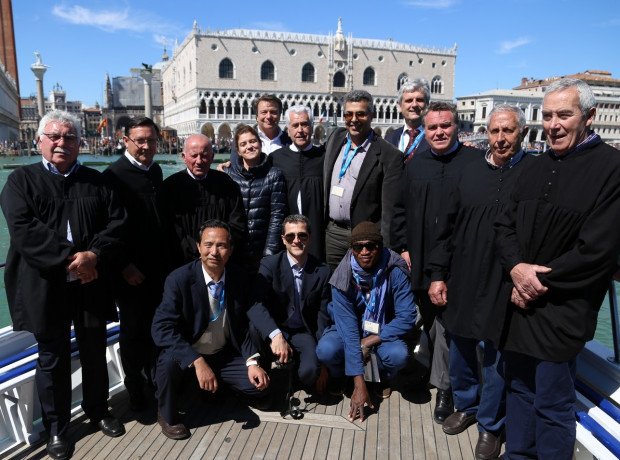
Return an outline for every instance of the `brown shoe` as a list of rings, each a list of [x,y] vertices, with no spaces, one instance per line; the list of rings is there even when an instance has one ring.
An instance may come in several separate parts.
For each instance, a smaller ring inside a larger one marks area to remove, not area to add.
[[[475,458],[478,460],[488,460],[497,458],[499,456],[501,447],[501,436],[496,436],[489,432],[480,432],[479,435],[475,450]]]
[[[190,433],[188,429],[182,423],[171,425],[158,413],[158,422],[162,429],[162,433],[167,437],[171,439],[178,440],[186,439],[190,437]]]
[[[452,414],[446,418],[443,424],[442,428],[445,434],[452,435],[458,434],[464,431],[470,426],[476,422],[476,414],[468,414],[464,412],[457,411]]]
[[[387,386],[383,386],[380,384],[375,384],[373,391],[376,396],[381,399],[389,399],[391,395],[392,391],[391,387]]]

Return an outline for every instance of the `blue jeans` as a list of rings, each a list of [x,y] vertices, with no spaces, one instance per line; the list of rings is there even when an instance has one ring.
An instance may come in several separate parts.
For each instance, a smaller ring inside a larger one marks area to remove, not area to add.
[[[491,342],[451,335],[450,348],[450,377],[454,400],[456,410],[470,414],[476,414],[479,430],[497,435],[503,431],[505,420],[505,384],[503,374],[503,361],[501,353],[497,351]],[[482,352],[482,382],[480,381],[478,373],[478,346]]]
[[[318,343],[316,351],[319,361],[325,365],[328,369],[330,376],[336,378],[344,376],[344,342],[335,327],[325,330],[325,332]],[[406,365],[408,357],[408,350],[404,341],[400,340],[389,342],[383,342],[374,348],[377,358],[377,362],[380,373],[382,377],[389,381],[395,377],[398,371]]]
[[[504,351],[507,390],[506,447],[505,459],[539,459],[568,460],[572,459],[576,435],[575,403],[576,399],[574,383],[576,371],[575,360],[560,362],[543,361],[520,353]]]

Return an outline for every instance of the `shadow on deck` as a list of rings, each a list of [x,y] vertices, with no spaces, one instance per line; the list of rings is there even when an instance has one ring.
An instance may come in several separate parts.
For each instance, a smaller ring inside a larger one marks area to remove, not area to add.
[[[74,459],[80,459],[279,459],[344,459],[473,459],[478,433],[475,425],[459,435],[448,437],[432,419],[435,389],[402,394],[395,390],[389,399],[376,402],[375,409],[364,422],[349,423],[347,416],[350,400],[346,397],[317,402],[301,391],[297,393],[305,416],[300,420],[294,420],[290,417],[283,418],[278,411],[266,412],[250,408],[231,394],[225,393],[216,397],[194,399],[187,405],[192,408],[185,420],[192,434],[188,440],[174,441],[164,437],[156,421],[154,400],[149,411],[137,414],[129,410],[127,392],[120,392],[110,400],[113,413],[124,422],[127,432],[123,437],[109,438],[96,431],[83,415],[74,418],[68,435],[75,444]],[[8,459],[47,459],[43,443],[31,446],[23,446],[8,453]]]

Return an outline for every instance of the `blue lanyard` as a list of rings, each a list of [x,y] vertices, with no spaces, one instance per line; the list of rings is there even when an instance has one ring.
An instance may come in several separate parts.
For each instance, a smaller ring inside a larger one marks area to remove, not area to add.
[[[225,288],[223,285],[220,293],[218,310],[217,311],[212,313],[210,317],[209,322],[213,322],[217,320],[221,314],[224,309],[225,301]]]
[[[358,150],[366,141],[372,135],[373,131],[371,130],[368,137],[359,145],[354,149],[351,155],[349,155],[351,149],[352,143],[351,139],[349,135],[347,135],[347,142],[343,156],[343,160],[341,168],[339,174],[339,180],[341,180],[345,174],[353,160]]]
[[[424,136],[424,128],[421,128],[419,133],[410,147],[405,154],[405,158],[408,158],[417,147],[421,141]],[[403,145],[404,143],[404,138],[403,140]]]
[[[376,288],[378,276],[380,274],[375,274],[372,279],[372,283],[368,297],[368,300],[366,300],[366,296],[360,289],[362,300],[366,308],[365,307],[365,311],[369,314],[363,316],[369,319],[373,319],[376,323],[376,311],[378,302],[377,302],[379,294],[379,289]],[[359,287],[360,284],[360,277],[353,271],[353,275]]]

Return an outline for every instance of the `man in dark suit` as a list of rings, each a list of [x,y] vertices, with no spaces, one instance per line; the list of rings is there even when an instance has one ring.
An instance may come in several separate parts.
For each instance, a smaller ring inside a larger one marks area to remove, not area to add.
[[[42,161],[16,169],[9,176],[0,198],[10,236],[10,244],[5,272],[6,293],[14,330],[32,332],[39,346],[35,380],[41,406],[43,424],[49,436],[46,453],[55,460],[69,458],[71,454],[67,431],[71,418],[71,361],[70,330],[73,321],[82,366],[83,408],[86,416],[108,436],[121,436],[125,431],[123,425],[108,413],[108,379],[106,359],[106,321],[116,316],[107,276],[119,252],[121,231],[126,215],[112,191],[108,188],[99,172],[79,164],[80,120],[67,112],[53,111],[43,117],[38,128],[37,143],[41,149]]]
[[[195,376],[199,388],[214,394],[223,382],[239,393],[252,397],[261,397],[269,384],[269,378],[264,370],[258,367],[257,354],[248,333],[247,306],[247,280],[242,272],[226,266],[232,252],[232,238],[227,224],[217,220],[208,220],[200,227],[198,248],[201,259],[185,265],[172,272],[166,280],[163,298],[155,313],[151,331],[154,341],[159,353],[155,373],[156,393],[159,408],[158,421],[165,436],[172,439],[183,439],[190,436],[189,430],[179,421],[176,409],[178,396],[185,376]]]
[[[391,221],[401,200],[401,176],[403,167],[402,154],[392,145],[375,135],[371,126],[374,115],[373,98],[367,91],[355,90],[348,93],[344,98],[344,117],[346,128],[337,128],[330,136],[326,145],[326,156],[324,166],[324,179],[327,227],[326,232],[326,260],[330,267],[335,268],[349,248],[351,228],[363,221],[369,221],[380,224],[381,232],[386,238],[385,245],[391,248]]]
[[[416,152],[429,149],[429,145],[424,136],[423,120],[423,116],[430,99],[430,88],[428,82],[422,78],[418,78],[413,80],[407,80],[400,86],[398,97],[399,108],[405,122],[404,126],[387,134],[385,140],[395,146],[403,153],[405,163],[410,160]]]
[[[317,342],[329,322],[327,307],[330,297],[329,277],[330,271],[328,266],[309,254],[311,228],[308,218],[302,215],[290,215],[283,221],[282,238],[286,250],[262,259],[255,290],[257,301],[247,313],[253,326],[258,330],[261,339],[270,343],[271,353],[282,363],[287,363],[294,354],[298,370],[299,381],[307,388],[313,389],[321,368],[315,352]],[[316,387],[320,393],[324,388],[327,376],[325,372]]]

